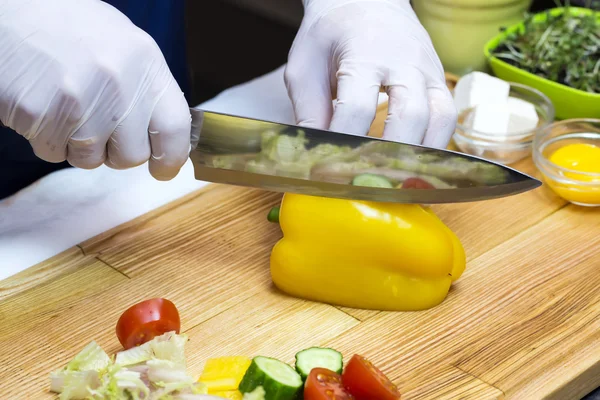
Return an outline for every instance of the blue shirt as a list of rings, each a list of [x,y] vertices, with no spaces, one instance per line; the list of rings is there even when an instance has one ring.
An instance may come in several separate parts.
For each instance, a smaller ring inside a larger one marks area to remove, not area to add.
[[[134,24],[152,36],[160,48],[173,75],[189,102],[190,88],[187,67],[185,19],[185,0],[105,0],[130,18]],[[0,199],[7,197],[51,172],[71,166],[66,162],[55,164],[46,162],[36,157],[28,141],[10,129],[0,127]]]
[[[185,0],[103,0],[107,3],[112,5],[130,18],[134,24],[152,36],[164,54],[169,68],[185,94],[189,97],[189,88],[186,53],[185,8]]]

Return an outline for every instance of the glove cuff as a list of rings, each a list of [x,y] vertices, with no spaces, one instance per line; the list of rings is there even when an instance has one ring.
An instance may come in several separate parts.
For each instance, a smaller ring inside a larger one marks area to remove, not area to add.
[[[385,4],[393,7],[397,7],[401,12],[412,14],[409,16],[416,18],[416,15],[413,10],[409,0],[302,0],[305,11],[305,22],[308,20],[313,21],[335,9],[350,4],[358,3],[377,4]]]
[[[352,3],[361,2],[375,2],[386,3],[403,7],[410,6],[410,0],[302,0],[303,5],[306,10],[309,7],[314,8],[318,8],[321,10],[330,10],[338,7],[344,5]]]

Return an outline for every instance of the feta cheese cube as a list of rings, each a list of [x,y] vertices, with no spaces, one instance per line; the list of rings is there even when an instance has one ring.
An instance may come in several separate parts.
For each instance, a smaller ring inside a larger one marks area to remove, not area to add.
[[[475,106],[470,114],[464,121],[474,130],[483,133],[501,136],[516,133],[525,133],[530,131],[537,126],[539,119],[537,112],[534,105],[524,100],[517,98],[509,97],[505,102],[489,103],[483,103]]]
[[[510,113],[509,107],[507,102],[502,103],[483,103],[474,107],[472,114],[471,126],[473,130],[483,133],[497,135],[501,136],[509,133]]]
[[[459,113],[467,109],[486,103],[501,103],[506,102],[509,96],[510,88],[509,83],[497,78],[481,72],[472,72],[459,79],[454,89],[454,98],[456,107]]]
[[[508,131],[512,133],[526,132],[535,129],[537,126],[539,121],[539,117],[534,105],[522,99],[512,97],[508,97],[508,105],[510,113],[510,117]]]

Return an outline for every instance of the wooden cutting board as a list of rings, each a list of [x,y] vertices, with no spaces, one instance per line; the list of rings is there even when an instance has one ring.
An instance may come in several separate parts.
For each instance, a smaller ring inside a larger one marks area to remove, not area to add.
[[[375,361],[399,386],[406,399],[578,399],[600,385],[600,211],[567,205],[544,187],[518,196],[478,203],[434,206],[436,213],[459,235],[468,255],[468,268],[442,305],[424,312],[393,313],[355,310],[299,300],[277,292],[269,277],[269,252],[281,235],[278,226],[266,222],[267,211],[280,200],[281,195],[243,188],[213,185],[85,242],[0,283],[0,399],[50,399],[48,374],[63,365],[93,339],[111,353],[120,349],[113,330],[121,311],[140,300],[161,296],[173,300],[180,310],[183,328],[190,338],[187,352],[190,371],[198,376],[207,357],[230,355],[268,355],[292,362],[295,352],[313,345],[332,346],[349,357],[356,351]],[[371,133],[380,134],[386,113],[381,107]],[[517,169],[538,176],[530,159],[514,165]]]

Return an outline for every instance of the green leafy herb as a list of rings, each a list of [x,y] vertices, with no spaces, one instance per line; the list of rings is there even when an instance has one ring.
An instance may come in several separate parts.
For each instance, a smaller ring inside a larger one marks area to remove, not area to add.
[[[497,48],[492,51],[492,55],[514,66],[549,80],[563,84],[573,88],[592,93],[600,93],[600,23],[598,17],[595,13],[588,15],[576,15],[567,2],[565,11],[558,15],[552,15],[547,10],[544,21],[534,21],[534,14],[526,14],[524,22],[524,28],[509,35]]]

